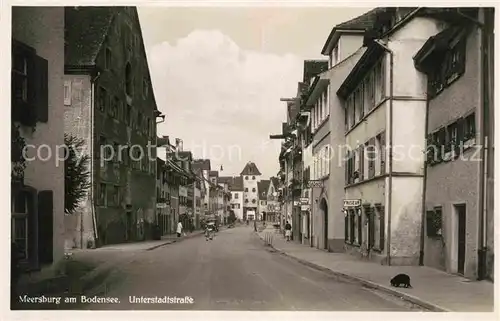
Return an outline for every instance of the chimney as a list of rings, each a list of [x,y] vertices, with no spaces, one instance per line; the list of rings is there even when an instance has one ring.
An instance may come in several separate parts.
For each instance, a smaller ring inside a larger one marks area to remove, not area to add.
[[[176,138],[175,141],[176,151],[178,152],[182,152],[183,150],[183,142],[180,138]]]

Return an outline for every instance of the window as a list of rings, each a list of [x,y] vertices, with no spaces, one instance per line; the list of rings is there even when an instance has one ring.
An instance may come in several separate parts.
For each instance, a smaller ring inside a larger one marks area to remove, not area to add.
[[[349,210],[349,214],[350,218],[349,223],[349,229],[350,243],[353,244],[355,243],[355,234],[356,218],[356,214],[354,210]]]
[[[257,178],[254,176],[252,176],[252,180],[255,180]]]
[[[357,115],[356,120],[355,118],[355,123],[359,122],[364,116],[364,110],[363,103],[364,105],[363,90],[363,86],[361,82],[361,86],[360,86],[356,89],[354,97],[355,97],[355,103],[354,101],[355,107],[355,115]]]
[[[374,76],[373,72],[370,72],[365,80],[364,87],[364,112],[366,113],[375,107],[375,102],[374,91],[375,93],[374,84]]]
[[[437,206],[434,210],[426,212],[426,226],[427,236],[430,237],[438,237],[442,235],[442,208]]]
[[[349,216],[348,211],[344,210],[344,229],[345,239],[344,239],[347,244],[349,241]]]
[[[11,97],[11,116],[13,121],[17,121],[26,126],[34,126],[38,122],[48,122],[48,61],[41,57],[37,56],[34,49],[14,40],[12,42]]]
[[[106,184],[102,183],[100,183],[98,189],[98,204],[102,206],[106,206],[107,198]]]
[[[126,86],[126,94],[131,97],[132,95],[133,97],[133,87],[132,74],[131,65],[129,61],[126,65],[125,71],[125,75],[126,79],[125,78]]]
[[[245,192],[248,192],[248,188],[245,188]]]
[[[119,206],[120,204],[121,199],[120,198],[120,190],[119,186],[114,186],[113,189],[113,202],[115,206]]]
[[[446,129],[447,134],[446,135],[446,143],[444,149],[445,153],[447,153],[455,149],[456,146],[458,142],[458,123],[457,122],[450,124]]]
[[[463,74],[465,73],[466,55],[466,40],[465,37],[458,41],[456,45],[449,49],[447,52],[436,54],[433,59],[433,63],[430,68],[430,72],[428,74],[428,96],[430,100],[440,94],[439,93],[443,91],[445,87],[450,85]]]
[[[383,132],[378,135],[377,136],[377,145],[379,146],[380,158],[380,173],[381,175],[385,174],[385,161],[386,153],[385,136],[385,132]]]
[[[256,192],[256,188],[252,188],[252,192]]]
[[[465,126],[463,133],[464,131],[464,142],[466,142],[472,139],[475,139],[476,130],[475,121],[475,113],[472,113],[465,118],[465,122],[464,126]]]
[[[239,194],[238,193],[234,193],[234,197],[235,199],[239,199]]]
[[[112,53],[109,47],[105,48],[105,69],[110,70],[111,70],[112,62]]]
[[[245,199],[245,203],[248,203],[250,201],[247,199]]]
[[[256,199],[252,199],[252,203],[256,204],[254,203],[256,203]]]
[[[245,180],[248,180],[249,177],[247,176],[245,176]]]
[[[64,83],[64,105],[69,106],[71,105],[71,80],[65,80]]]
[[[443,160],[443,156],[444,146],[446,142],[446,129],[447,128],[443,127],[437,131],[436,134],[436,138],[435,143],[436,141],[437,154],[436,161],[439,162]]]
[[[375,168],[376,152],[375,139],[373,138],[368,141],[368,142],[366,146],[368,166],[368,179],[374,178],[375,174]]]
[[[374,70],[375,90],[375,104],[379,103],[384,99],[385,95],[385,84],[384,61],[382,58],[376,65]]]
[[[108,98],[106,89],[105,89],[101,87],[99,91],[98,107],[101,112],[105,112],[106,110],[107,104],[107,100]]]
[[[143,127],[142,128],[143,122],[143,117],[142,113],[138,111],[137,116],[137,129],[142,129]]]

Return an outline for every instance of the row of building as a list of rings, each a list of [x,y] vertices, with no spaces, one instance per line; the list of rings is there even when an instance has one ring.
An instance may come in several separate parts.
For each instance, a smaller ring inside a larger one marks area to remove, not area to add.
[[[137,10],[133,7],[13,7],[12,14],[12,186],[11,217],[12,241],[18,245],[21,269],[33,271],[49,266],[63,258],[65,248],[91,248],[116,243],[140,241],[173,233],[179,220],[187,230],[200,228],[207,219],[216,219],[222,225],[235,218],[242,220],[264,219],[274,220],[277,210],[277,179],[261,180],[261,174],[254,163],[249,162],[238,177],[223,176],[211,167],[210,159],[194,159],[191,152],[183,150],[181,138],[171,143],[168,136],[158,137],[156,126],[166,118],[157,108]],[[76,156],[88,155],[90,160],[83,170],[88,172],[88,182],[82,191],[83,198],[74,211],[65,211],[65,196],[72,192],[64,180],[76,168],[66,168],[59,153],[67,135],[82,141]]]
[[[494,44],[494,11],[490,8],[377,8],[334,27],[328,37],[321,52],[329,59],[304,61],[304,77],[299,83],[296,97],[281,99],[287,102],[287,121],[282,124],[282,132],[269,138],[283,140],[279,161],[280,194],[282,205],[281,225],[288,221],[292,223],[294,241],[333,252],[345,252],[386,265],[424,265],[473,278],[493,280],[494,242],[493,177],[494,165],[494,105],[493,96]]]

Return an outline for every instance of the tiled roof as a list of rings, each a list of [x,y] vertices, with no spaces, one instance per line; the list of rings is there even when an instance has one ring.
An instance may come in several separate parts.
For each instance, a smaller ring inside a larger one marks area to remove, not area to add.
[[[270,180],[260,180],[262,181],[258,182],[258,186],[259,200],[267,200],[267,193],[269,188],[270,182]]]
[[[193,161],[193,167],[198,167],[202,169],[202,170],[206,170],[210,171],[211,170],[211,166],[210,161],[209,159],[197,159]]]
[[[244,189],[243,184],[243,177],[239,176],[237,176],[233,179],[232,183],[229,188],[232,191],[243,191]]]
[[[228,176],[222,176],[218,178],[218,182],[221,183],[227,183],[230,191],[243,191],[243,178],[240,176],[234,176],[236,177]]]
[[[240,175],[261,175],[261,174],[254,162],[248,162],[245,166]]]
[[[100,50],[102,44],[106,36],[113,17],[122,7],[84,6],[86,7],[65,7],[65,65],[78,66],[86,66],[95,64],[95,60]]]
[[[328,70],[328,61],[326,60],[305,60],[304,62],[303,75],[303,83],[307,84],[308,83],[310,79],[323,72],[327,70]],[[299,92],[302,92],[301,83],[299,83]]]
[[[275,189],[277,189],[279,185],[279,179],[276,177],[271,177],[270,180],[271,180],[273,185]]]
[[[332,39],[337,31],[341,30],[358,31],[365,31],[372,28],[375,23],[377,18],[377,14],[385,8],[375,8],[359,16],[345,22],[339,24],[334,27],[331,31],[327,39],[321,52],[324,55],[328,55],[327,49],[330,44]]]

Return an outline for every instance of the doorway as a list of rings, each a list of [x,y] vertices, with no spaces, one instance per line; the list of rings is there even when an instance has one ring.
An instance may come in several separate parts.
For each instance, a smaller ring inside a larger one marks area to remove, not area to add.
[[[131,211],[127,211],[126,216],[126,241],[131,241],[132,239],[132,228],[133,224],[132,219],[132,213]]]
[[[324,245],[324,249],[328,250],[328,206],[325,199],[323,198],[321,201],[320,208],[323,213],[323,229]]]
[[[457,273],[463,275],[464,275],[465,269],[466,242],[466,204],[461,204],[459,205],[455,205],[455,209],[457,220],[458,237],[457,248]]]

